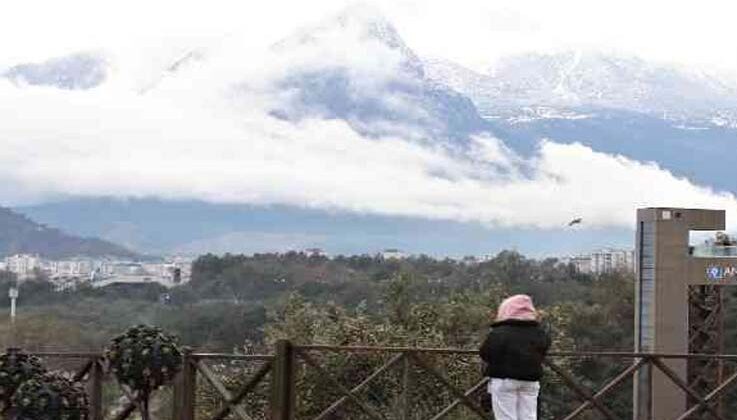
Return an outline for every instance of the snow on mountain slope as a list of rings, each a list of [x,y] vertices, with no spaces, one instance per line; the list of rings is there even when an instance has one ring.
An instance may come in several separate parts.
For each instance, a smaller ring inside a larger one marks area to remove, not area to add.
[[[610,109],[631,111],[654,115],[671,120],[697,120],[725,126],[732,123],[732,117],[737,109],[737,87],[708,74],[677,67],[651,63],[635,57],[611,55],[600,53],[567,52],[554,54],[525,54],[502,59],[486,74],[477,73],[447,61],[435,60],[426,63],[428,78],[447,85],[471,97],[484,114],[499,115],[517,114],[521,108],[549,107],[563,109]]]
[[[404,42],[392,24],[372,8],[360,6],[350,8],[333,18],[314,27],[304,29],[274,46],[273,51],[290,63],[290,69],[278,83],[278,88],[289,93],[288,100],[274,110],[274,115],[290,120],[314,117],[344,119],[357,131],[370,136],[396,135],[429,143],[453,145],[466,142],[470,134],[490,130],[489,124],[482,119],[471,101],[440,83],[425,78],[423,63]]]
[[[676,174],[716,188],[737,192],[737,182],[724,170],[737,164],[737,157],[725,152],[737,147],[737,90],[722,79],[702,73],[650,63],[636,58],[576,53],[546,55],[535,54],[506,58],[487,74],[475,72],[457,64],[442,60],[426,60],[425,65],[427,77],[439,83],[445,83],[472,99],[484,117],[494,122],[496,130],[510,147],[525,154],[534,153],[541,139],[553,139],[559,142],[584,144],[595,150],[628,157],[642,162],[655,162]]]

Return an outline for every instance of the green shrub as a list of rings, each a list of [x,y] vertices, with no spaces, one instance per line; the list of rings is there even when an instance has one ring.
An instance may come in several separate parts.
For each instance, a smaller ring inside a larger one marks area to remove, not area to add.
[[[165,332],[159,328],[142,325],[128,328],[126,332],[112,339],[110,345],[105,351],[105,355],[113,372],[120,383],[126,385],[134,391],[147,395],[154,390],[172,380],[181,367],[182,359],[181,352],[178,347],[178,338]]]

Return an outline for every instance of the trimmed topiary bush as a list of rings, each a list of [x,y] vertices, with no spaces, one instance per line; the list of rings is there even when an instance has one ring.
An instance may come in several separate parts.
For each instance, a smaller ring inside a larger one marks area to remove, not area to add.
[[[0,356],[0,400],[6,410],[11,406],[14,393],[23,382],[35,377],[45,374],[46,370],[39,358],[22,352],[20,350],[12,349]]]
[[[105,353],[107,359],[111,369],[120,383],[124,384],[141,395],[146,396],[156,389],[172,380],[181,367],[182,355],[178,347],[178,338],[165,332],[159,328],[141,325],[130,328],[122,334],[112,339],[110,344]]]
[[[36,376],[27,380],[20,385],[13,396],[13,400],[17,420],[88,420],[88,400],[85,390],[80,384],[73,381],[60,374],[45,374]]]

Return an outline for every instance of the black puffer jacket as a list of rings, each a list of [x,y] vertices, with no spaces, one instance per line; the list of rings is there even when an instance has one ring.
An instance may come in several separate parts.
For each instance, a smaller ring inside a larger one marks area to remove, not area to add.
[[[527,381],[539,381],[543,373],[542,364],[544,358],[550,345],[550,338],[537,321],[517,320],[511,319],[492,324],[492,328],[479,351],[481,357],[486,363],[485,376],[493,378],[522,380]]]

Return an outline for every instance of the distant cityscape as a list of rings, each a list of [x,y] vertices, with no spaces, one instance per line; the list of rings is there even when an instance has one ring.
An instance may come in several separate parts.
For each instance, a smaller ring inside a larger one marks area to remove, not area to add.
[[[95,287],[101,287],[115,283],[157,283],[167,287],[171,287],[189,282],[191,275],[192,258],[186,257],[169,257],[153,262],[116,259],[83,257],[57,260],[49,259],[31,254],[16,254],[0,260],[0,271],[8,271],[14,273],[20,282],[39,275],[45,276],[60,290],[75,287],[82,283],[88,283]]]
[[[60,290],[72,288],[84,283],[97,287],[102,287],[116,283],[142,284],[149,283],[158,283],[168,288],[187,283],[191,277],[193,258],[180,256],[168,257],[153,262],[128,260],[109,258],[95,258],[83,257],[57,260],[44,258],[34,254],[16,254],[0,260],[0,271],[10,271],[21,281],[41,275],[46,277]],[[561,262],[573,265],[576,271],[589,274],[601,274],[619,271],[633,272],[635,268],[634,249],[603,248],[590,253],[561,258]],[[411,254],[398,249],[385,249],[376,255],[385,259],[402,259],[411,257]],[[469,264],[483,263],[492,259],[494,255],[464,257],[459,261]],[[301,251],[308,255],[328,256],[323,250],[318,248],[309,248]]]

